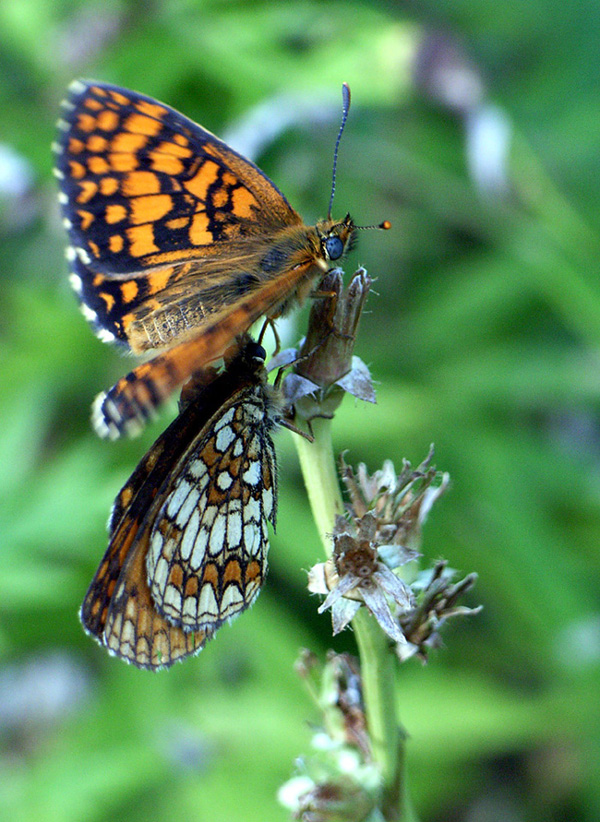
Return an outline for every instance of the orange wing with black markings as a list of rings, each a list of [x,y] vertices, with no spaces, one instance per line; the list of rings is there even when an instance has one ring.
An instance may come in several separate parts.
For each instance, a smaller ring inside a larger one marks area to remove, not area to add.
[[[152,447],[117,497],[110,522],[110,544],[84,600],[81,616],[85,629],[112,653],[141,668],[158,669],[199,651],[224,621],[233,619],[254,601],[266,576],[268,543],[267,522],[275,524],[277,493],[276,459],[270,431],[280,420],[279,403],[266,381],[263,347],[246,340],[240,354],[235,356],[224,373],[206,372],[187,385],[187,403],[177,418]]]
[[[67,254],[71,269],[71,281],[86,315],[104,341],[118,341],[137,353],[155,349],[171,349],[194,355],[180,360],[171,371],[180,381],[219,356],[227,345],[261,315],[276,317],[309,292],[314,281],[348,250],[355,232],[350,216],[338,221],[329,218],[307,227],[274,184],[255,166],[209,132],[166,105],[138,93],[105,84],[77,81],[71,86],[55,147],[63,217],[71,243]],[[141,423],[174,387],[173,380],[164,380],[164,359],[144,371],[145,385],[129,390],[139,375],[135,369],[109,392],[118,412],[105,418],[102,404],[97,405],[98,432],[115,436],[132,429],[131,419]],[[180,347],[204,336],[204,343]],[[176,352],[166,359],[175,364]],[[141,396],[146,404],[135,406]]]
[[[85,305],[98,313],[98,323],[107,331],[128,342],[117,312],[133,312],[145,302],[168,290],[190,271],[177,263],[204,258],[231,256],[224,245],[302,222],[278,189],[253,165],[207,131],[174,110],[140,94],[104,84],[74,82],[59,125],[56,168],[60,181],[64,215],[71,242],[72,271],[81,278],[81,297]]]

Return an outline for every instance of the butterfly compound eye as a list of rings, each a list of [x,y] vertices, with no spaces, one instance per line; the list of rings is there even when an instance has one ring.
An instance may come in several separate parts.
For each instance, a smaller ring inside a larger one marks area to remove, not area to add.
[[[325,242],[325,249],[330,260],[335,260],[339,259],[342,255],[344,250],[344,246],[340,238],[336,236],[326,238],[328,239]]]
[[[267,356],[266,351],[263,346],[258,343],[252,340],[247,346],[245,350],[245,356],[250,360],[256,360],[264,362]]]

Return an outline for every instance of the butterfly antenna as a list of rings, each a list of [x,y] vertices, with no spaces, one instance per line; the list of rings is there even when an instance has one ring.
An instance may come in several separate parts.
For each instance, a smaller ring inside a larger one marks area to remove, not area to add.
[[[328,219],[331,219],[331,213],[335,191],[336,183],[336,175],[338,151],[342,135],[347,119],[351,100],[350,89],[347,83],[343,83],[342,88],[343,103],[342,118],[334,149],[332,177],[332,186],[328,211]]]
[[[387,220],[383,220],[380,224],[365,226],[354,226],[354,230],[367,230],[378,229],[387,230],[391,228],[391,223]]]

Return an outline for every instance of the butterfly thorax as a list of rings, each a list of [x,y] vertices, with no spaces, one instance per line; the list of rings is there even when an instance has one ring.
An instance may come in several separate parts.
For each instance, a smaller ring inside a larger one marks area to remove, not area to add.
[[[321,276],[351,248],[355,234],[354,223],[348,215],[342,220],[325,219],[309,227],[301,223],[281,228],[266,238],[250,236],[232,245],[227,256],[203,257],[201,261],[184,263],[163,270],[162,279],[168,282],[169,298],[158,303],[152,294],[145,295],[140,287],[139,300],[131,308],[136,312],[124,316],[124,332],[131,348],[137,353],[156,348],[166,347],[196,335],[198,327],[206,323],[222,309],[223,304],[230,306],[273,284],[273,291],[257,313],[273,318],[286,314],[294,305],[302,303],[311,291],[317,278]],[[290,277],[296,282],[293,290],[286,286]]]
[[[294,272],[304,269],[304,276],[299,279],[296,288],[286,294],[285,299],[273,304],[265,314],[271,319],[285,314],[294,306],[303,302],[312,290],[316,279],[324,274],[351,249],[355,236],[354,222],[347,214],[342,220],[325,219],[317,222],[315,226],[298,225],[283,229],[277,237],[271,242],[267,251],[260,261],[260,270],[263,277],[274,278],[285,276],[286,272]]]

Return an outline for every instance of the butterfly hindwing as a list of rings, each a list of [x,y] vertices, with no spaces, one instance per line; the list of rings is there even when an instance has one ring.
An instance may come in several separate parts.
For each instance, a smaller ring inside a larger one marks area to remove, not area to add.
[[[271,398],[264,385],[258,384],[239,391],[220,409],[186,457],[184,467],[177,475],[163,503],[154,527],[147,562],[152,596],[158,610],[171,622],[188,630],[215,629],[247,608],[257,595],[266,575],[268,542],[267,520],[275,525],[276,507],[276,458],[269,430],[272,423]]]
[[[276,501],[276,458],[270,430],[278,422],[278,405],[266,381],[263,349],[250,342],[219,377],[204,373],[189,387],[187,404],[168,429],[156,441],[117,496],[109,524],[110,543],[80,610],[84,628],[112,653],[140,667],[157,669],[200,650],[223,622],[239,614],[253,602],[266,576],[268,543],[267,520],[275,525]]]

